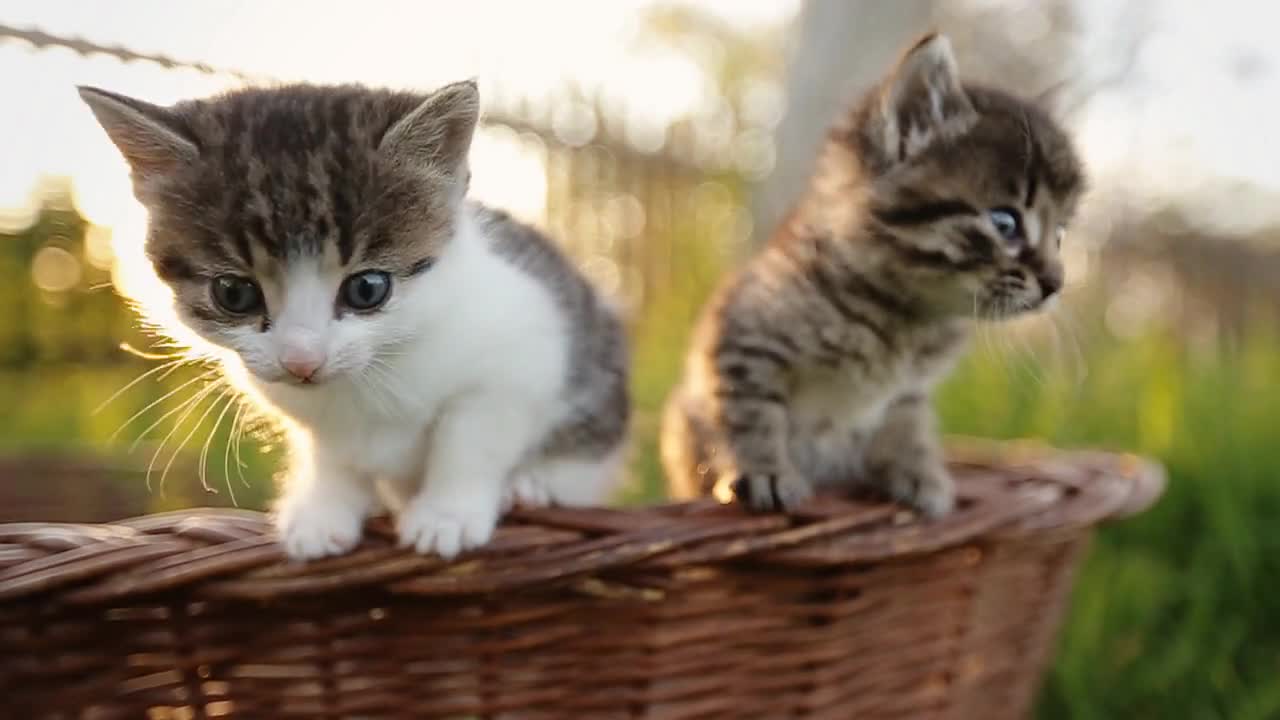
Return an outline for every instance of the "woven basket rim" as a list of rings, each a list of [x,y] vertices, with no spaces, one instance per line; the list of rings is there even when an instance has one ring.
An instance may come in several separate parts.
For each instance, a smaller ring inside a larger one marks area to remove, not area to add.
[[[492,544],[450,562],[397,548],[392,526],[384,517],[370,521],[363,544],[349,555],[304,564],[285,561],[266,514],[248,510],[201,508],[153,514],[105,524],[41,523],[0,523],[0,605],[37,598],[56,604],[104,606],[164,593],[182,593],[189,600],[217,599],[268,600],[375,588],[397,595],[456,596],[513,591],[571,582],[584,592],[660,597],[643,582],[617,582],[618,578],[642,579],[668,572],[726,563],[818,567],[890,561],[968,544],[1013,540],[1021,536],[1078,531],[1095,524],[1141,512],[1156,501],[1166,482],[1159,465],[1131,454],[1053,450],[1039,444],[959,440],[949,443],[950,465],[957,479],[959,508],[947,517],[930,521],[886,502],[820,497],[794,515],[753,515],[708,499],[635,508],[516,509],[505,519]]]

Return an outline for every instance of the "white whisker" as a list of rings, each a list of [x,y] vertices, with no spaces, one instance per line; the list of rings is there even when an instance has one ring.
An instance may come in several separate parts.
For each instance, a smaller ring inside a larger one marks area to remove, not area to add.
[[[1081,347],[1079,339],[1079,327],[1074,318],[1074,313],[1062,302],[1058,302],[1052,314],[1055,321],[1061,319],[1066,325],[1062,332],[1070,342],[1070,347],[1072,356],[1073,380],[1077,387],[1082,386],[1089,373],[1087,357]]]
[[[167,360],[175,358],[188,358],[187,353],[181,351],[168,354],[162,354],[149,352],[137,349],[127,342],[123,342],[118,345],[120,350],[142,359],[151,360]],[[152,347],[159,346],[173,346],[171,342],[154,343]]]
[[[241,484],[246,488],[251,487],[243,472],[244,468],[247,467],[241,457],[241,447],[247,416],[245,412],[246,406],[242,403],[237,413],[238,421],[237,430],[233,439],[235,446],[234,450],[236,471]]]
[[[187,434],[171,454],[162,471],[160,482],[160,487],[163,491],[168,472],[178,456],[203,424],[213,409],[217,407],[220,400],[231,390],[225,386],[221,393],[217,395],[191,427]],[[208,488],[203,479],[203,473],[200,473],[202,486]]]
[[[380,411],[387,415],[396,416],[402,414],[396,395],[399,389],[389,366],[381,358],[374,357],[359,376],[363,383],[362,388],[366,390]]]
[[[193,384],[206,379],[215,374],[217,370],[209,370],[188,380],[166,393],[137,412],[117,428],[108,438],[108,442],[113,441],[122,431],[147,412],[179,392]],[[139,437],[144,436],[174,412],[170,411],[146,429]],[[129,451],[137,446],[136,439]]]
[[[166,413],[166,417],[179,409],[183,409],[182,413],[169,431],[164,437],[156,450],[153,454],[146,471],[146,488],[151,492],[151,476],[156,462],[171,438],[181,427],[185,421],[204,398],[208,396],[221,383],[213,383],[196,392],[192,397],[185,401],[173,411]],[[145,430],[129,449],[131,453],[145,435]],[[163,416],[156,424],[164,420]]]
[[[243,402],[238,396],[234,396],[230,404],[236,404],[236,411],[232,418],[224,448],[223,466],[224,474],[224,481],[227,487],[234,506],[236,505],[235,496],[230,477],[230,471],[231,451],[244,407]]]
[[[140,374],[120,388],[96,407],[91,413],[95,415],[99,413],[107,406],[125,392],[144,379],[167,368],[171,368],[178,367],[188,362],[184,357],[179,359],[168,361],[146,371]]]
[[[202,488],[207,492],[213,492],[207,481],[207,460],[212,441],[223,419],[236,400],[230,388],[226,388],[219,399],[228,398],[215,420],[201,451],[199,463],[199,477]],[[234,507],[238,507],[234,492],[228,484],[229,497]]]
[[[1016,338],[1021,348],[1022,364],[1031,377],[1033,382],[1042,387],[1046,385],[1046,379],[1040,368],[1041,363],[1034,346],[1027,338],[1024,332],[1016,332]],[[1018,303],[1019,307],[1025,307],[1025,303]]]

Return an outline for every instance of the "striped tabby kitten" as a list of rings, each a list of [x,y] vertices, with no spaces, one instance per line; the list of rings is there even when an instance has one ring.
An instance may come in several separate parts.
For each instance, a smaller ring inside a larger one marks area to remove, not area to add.
[[[465,81],[424,96],[353,87],[292,86],[244,90],[164,108],[93,88],[80,93],[131,166],[135,194],[150,212],[145,254],[168,291],[163,298],[137,297],[145,318],[220,367],[228,379],[264,411],[282,420],[293,457],[275,516],[285,549],[296,560],[343,553],[359,543],[364,519],[382,503],[397,513],[401,544],[448,557],[488,541],[504,506],[512,502],[585,504],[603,501],[619,468],[628,413],[626,341],[617,315],[546,238],[502,214],[464,201],[469,175],[467,157],[478,114],[477,88]]]
[[[1042,110],[995,90],[961,84],[948,39],[932,34],[911,48],[888,77],[829,135],[809,191],[764,248],[718,291],[696,331],[683,382],[667,404],[662,437],[663,459],[675,496],[728,492],[757,510],[794,508],[819,488],[850,485],[860,479],[932,516],[948,512],[954,504],[954,486],[943,464],[929,394],[961,350],[977,316],[1000,318],[1039,308],[1064,284],[1058,246],[1082,189],[1082,172],[1069,139]]]

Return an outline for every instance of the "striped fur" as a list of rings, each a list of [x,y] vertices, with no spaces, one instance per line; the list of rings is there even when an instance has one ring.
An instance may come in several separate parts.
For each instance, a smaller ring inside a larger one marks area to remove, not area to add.
[[[895,70],[830,132],[809,191],[763,249],[718,290],[697,327],[682,382],[667,403],[662,432],[662,457],[674,495],[732,494],[756,509],[789,509],[806,500],[817,488],[867,484],[932,515],[945,513],[955,501],[951,481],[943,467],[929,394],[957,358],[976,319],[1003,317],[1037,308],[1063,285],[1057,242],[1082,190],[1082,174],[1069,139],[1041,110],[998,91],[960,83],[946,38],[934,34],[909,49]],[[1000,234],[994,212],[1019,218],[1016,238]]]

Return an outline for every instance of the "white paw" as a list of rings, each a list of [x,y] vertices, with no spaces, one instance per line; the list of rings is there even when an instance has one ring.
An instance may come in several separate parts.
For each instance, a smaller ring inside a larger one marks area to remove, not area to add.
[[[508,510],[517,505],[531,508],[546,507],[551,504],[550,494],[546,484],[535,474],[529,471],[520,471],[514,474],[504,489],[502,508]]]
[[[478,502],[470,506],[463,504],[446,505],[439,503],[432,504],[419,499],[410,504],[399,517],[398,528],[401,546],[414,548],[419,554],[435,553],[447,560],[455,558],[460,552],[482,546],[492,538],[499,516],[498,507],[481,507]]]
[[[317,503],[311,504],[296,503],[283,506],[275,518],[278,533],[287,556],[294,560],[301,561],[342,554],[350,551],[361,541],[363,532],[363,516],[356,509],[342,505]]]

